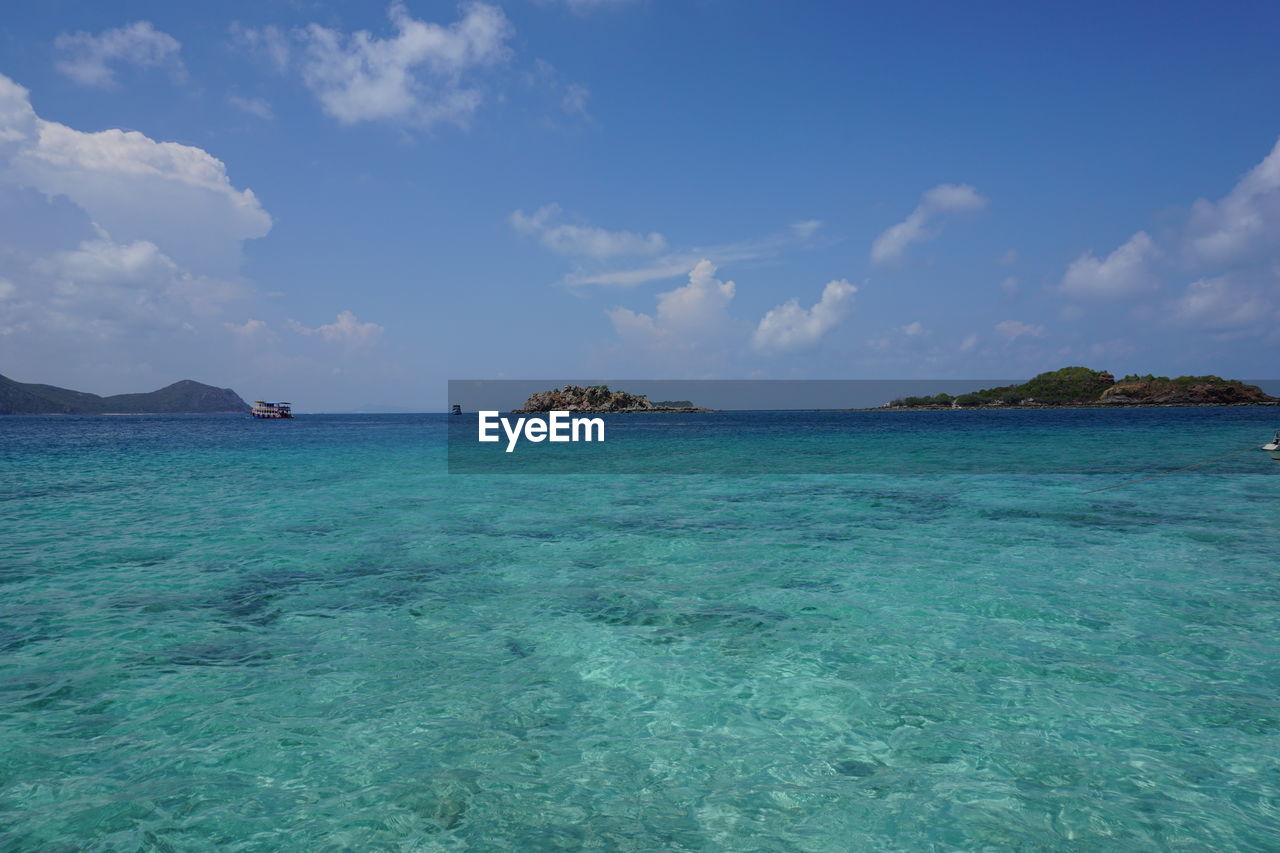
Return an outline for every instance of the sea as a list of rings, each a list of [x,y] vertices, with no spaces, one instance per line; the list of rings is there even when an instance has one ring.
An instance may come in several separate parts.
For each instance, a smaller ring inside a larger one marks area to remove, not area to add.
[[[302,415],[289,422],[226,416],[37,416],[0,418],[0,851],[1274,851],[1280,848],[1280,463],[1256,447],[1280,427],[1280,408],[1228,408],[1069,411],[698,414],[697,452],[669,467],[451,472],[448,415]],[[608,425],[659,460],[681,444],[678,423],[659,414]],[[1236,453],[1168,477],[1155,474]],[[857,446],[876,448],[849,466]]]

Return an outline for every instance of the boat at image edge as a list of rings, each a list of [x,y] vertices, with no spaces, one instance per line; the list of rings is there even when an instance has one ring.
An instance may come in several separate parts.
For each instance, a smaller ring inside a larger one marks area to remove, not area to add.
[[[291,409],[291,404],[287,402],[271,402],[259,400],[252,405],[251,413],[254,418],[269,419],[283,419],[294,418]]]

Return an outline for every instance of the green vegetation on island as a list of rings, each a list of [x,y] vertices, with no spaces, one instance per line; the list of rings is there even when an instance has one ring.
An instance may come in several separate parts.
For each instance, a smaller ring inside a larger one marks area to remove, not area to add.
[[[1181,406],[1279,403],[1280,399],[1268,395],[1256,386],[1212,375],[1169,377],[1130,374],[1117,381],[1111,373],[1073,366],[1040,374],[1025,383],[984,389],[959,395],[943,394],[898,398],[884,408],[1072,407],[1095,406]]]
[[[71,390],[49,385],[18,382],[0,375],[0,414],[128,414],[247,413],[251,408],[231,389],[214,387],[190,380],[183,380],[152,392],[115,395],[104,397],[90,393]]]

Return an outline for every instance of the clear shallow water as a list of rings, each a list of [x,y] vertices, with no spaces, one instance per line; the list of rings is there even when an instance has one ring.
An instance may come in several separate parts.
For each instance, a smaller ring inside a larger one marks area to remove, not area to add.
[[[1191,473],[1091,496],[1080,490],[1115,481],[1110,474],[701,477],[447,476],[443,416],[315,417],[280,424],[235,418],[0,418],[0,849],[772,850],[1273,850],[1280,825],[1279,467],[1260,452],[1230,460],[1230,475]],[[1232,409],[1217,434],[1202,410],[1160,410],[1158,427],[1199,434],[1209,455],[1270,436],[1276,412]],[[1154,424],[1117,420],[1114,436]]]

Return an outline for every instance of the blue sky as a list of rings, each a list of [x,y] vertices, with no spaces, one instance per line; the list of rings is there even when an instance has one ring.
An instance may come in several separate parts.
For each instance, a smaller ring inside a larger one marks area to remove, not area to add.
[[[945,378],[1022,376],[1071,363],[1124,371],[1272,377],[1280,350],[1280,221],[1280,8],[1272,4],[783,3],[590,0],[462,4],[409,0],[403,3],[13,3],[6,9],[0,56],[0,374],[105,393],[145,390],[185,377],[233,387],[246,396],[289,396],[311,411],[378,405],[443,408],[446,379],[558,376],[672,378]]]

